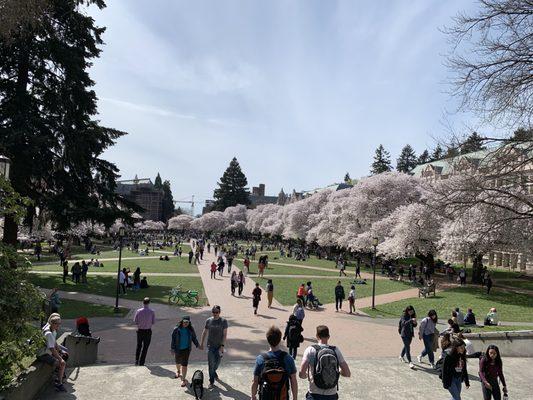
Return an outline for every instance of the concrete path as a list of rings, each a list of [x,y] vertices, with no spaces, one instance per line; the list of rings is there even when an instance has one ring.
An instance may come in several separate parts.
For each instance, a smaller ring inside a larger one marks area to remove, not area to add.
[[[179,388],[179,380],[173,379],[175,367],[169,362],[168,364],[149,364],[143,367],[119,365],[105,365],[85,367],[68,371],[69,377],[66,383],[67,393],[57,393],[51,386],[38,398],[42,400],[90,400],[95,399],[116,400],[143,399],[148,400],[195,399],[190,389]],[[397,358],[373,359],[347,359],[352,373],[352,378],[341,378],[339,384],[339,399],[344,400],[403,400],[422,399],[443,400],[451,398],[448,391],[444,389],[438,376],[424,364],[417,366],[415,370],[410,370],[406,364],[399,363]],[[222,382],[217,382],[214,389],[205,391],[204,400],[219,400],[224,399],[249,400],[253,369],[253,362],[229,362],[223,358],[219,373]],[[505,375],[511,399],[523,400],[530,399],[533,386],[531,379],[531,370],[533,366],[533,358],[504,358]],[[475,362],[468,362],[471,386],[467,391],[463,385],[462,400],[478,400],[482,398],[481,385],[477,376],[478,368]],[[298,379],[299,399],[304,399],[308,384],[307,380]],[[189,368],[189,379],[193,370],[202,369],[207,376],[206,363],[190,363]],[[298,356],[297,366],[300,360]]]

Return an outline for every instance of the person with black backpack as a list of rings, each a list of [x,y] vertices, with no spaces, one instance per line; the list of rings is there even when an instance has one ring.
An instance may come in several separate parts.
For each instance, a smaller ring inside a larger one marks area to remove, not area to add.
[[[345,298],[345,292],[341,282],[340,279],[335,287],[335,300],[336,312],[338,312],[340,308],[342,311],[342,302]]]
[[[328,344],[330,336],[328,327],[323,325],[318,325],[316,337],[319,344],[310,346],[305,350],[300,368],[299,375],[300,378],[309,380],[309,388],[305,398],[308,400],[338,400],[338,380],[341,375],[348,378],[351,374],[349,367],[344,359],[342,354],[338,348]]]
[[[289,353],[294,359],[296,358],[297,350],[300,344],[304,339],[302,335],[303,330],[302,326],[300,322],[294,314],[291,314],[287,323],[283,339],[287,341],[287,346]]]
[[[269,351],[261,354],[257,357],[254,372],[254,377],[251,389],[251,400],[258,400],[258,395],[260,400],[289,400],[289,391],[292,391],[292,399],[297,400],[298,392],[298,384],[296,376],[296,368],[294,360],[288,353],[280,349],[280,345],[282,337],[281,330],[275,326],[271,326],[267,332],[266,337],[270,347]]]

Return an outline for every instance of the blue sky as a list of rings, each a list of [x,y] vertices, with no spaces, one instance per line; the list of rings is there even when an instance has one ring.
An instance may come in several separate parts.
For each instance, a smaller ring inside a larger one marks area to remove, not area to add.
[[[347,170],[353,178],[367,175],[375,148],[381,143],[391,152],[394,163],[401,148],[409,142],[418,152],[435,144],[433,137],[443,134],[442,118],[445,111],[454,109],[454,102],[447,93],[449,73],[444,65],[444,55],[449,49],[447,38],[439,31],[459,11],[472,11],[478,6],[472,1],[461,0],[373,1],[238,1],[112,0],[104,11],[92,11],[98,25],[107,27],[102,56],[94,64],[91,75],[96,82],[102,124],[129,132],[104,156],[118,165],[124,179],[155,176],[158,172],[171,182],[175,199],[193,195],[202,200],[211,197],[217,181],[233,156],[237,157],[252,187],[265,182],[268,194],[276,195],[282,187],[287,191],[310,189],[341,181]],[[452,115],[451,120],[458,123],[469,122],[466,115]]]

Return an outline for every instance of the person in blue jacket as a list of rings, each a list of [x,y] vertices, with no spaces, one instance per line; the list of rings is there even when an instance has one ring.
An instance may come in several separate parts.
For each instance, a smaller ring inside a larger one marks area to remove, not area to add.
[[[172,333],[171,346],[171,353],[175,355],[175,360],[177,371],[175,375],[176,378],[181,378],[181,387],[185,387],[188,383],[186,378],[188,362],[193,342],[198,349],[199,345],[195,331],[191,323],[189,316],[184,316],[179,323],[174,329]]]

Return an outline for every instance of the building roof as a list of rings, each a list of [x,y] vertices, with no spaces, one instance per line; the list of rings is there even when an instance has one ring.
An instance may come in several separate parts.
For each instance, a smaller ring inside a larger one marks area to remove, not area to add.
[[[435,170],[436,174],[441,175],[448,175],[453,171],[454,167],[465,161],[476,167],[486,164],[490,158],[490,155],[494,153],[495,148],[490,148],[477,151],[443,159],[417,165],[412,171],[411,173],[416,176],[421,176],[423,172],[429,167]]]

